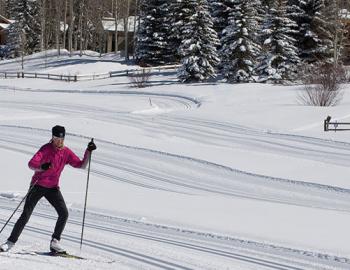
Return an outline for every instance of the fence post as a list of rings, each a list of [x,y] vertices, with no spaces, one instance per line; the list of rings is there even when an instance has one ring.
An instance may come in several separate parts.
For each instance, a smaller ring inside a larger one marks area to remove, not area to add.
[[[329,127],[329,123],[331,119],[331,116],[327,116],[327,117],[324,121],[324,131],[328,131]]]
[[[77,75],[74,76],[74,81],[77,82]]]

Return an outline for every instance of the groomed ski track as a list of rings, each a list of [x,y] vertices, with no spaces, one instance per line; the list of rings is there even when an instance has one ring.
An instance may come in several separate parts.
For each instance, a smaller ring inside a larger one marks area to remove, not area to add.
[[[92,255],[96,249],[101,262],[101,269],[114,269],[111,264],[119,263],[129,269],[238,269],[236,263],[256,269],[296,270],[337,269],[350,269],[350,263],[348,259],[310,251],[306,251],[230,237],[209,232],[203,232],[174,227],[93,213],[89,213],[89,221],[86,225],[88,238],[84,243],[87,254]],[[94,167],[91,173],[102,177],[107,181],[120,182],[155,190],[163,190],[183,194],[212,194],[231,197],[239,197],[271,202],[347,212],[350,212],[350,190],[340,187],[318,184],[296,179],[285,179],[250,173],[209,161],[150,149],[121,144],[96,138],[99,149],[94,156]],[[191,117],[187,118],[164,115],[155,117],[95,107],[59,103],[21,102],[0,101],[2,108],[18,108],[23,110],[65,114],[69,116],[87,118],[132,126],[142,125],[148,132],[157,131],[166,134],[176,134],[190,140],[232,148],[237,146],[258,149],[262,152],[275,153],[344,166],[350,162],[350,144],[325,140],[309,137],[266,132],[228,123],[222,123]],[[0,148],[23,154],[30,157],[40,144],[49,138],[50,132],[43,129],[11,125],[0,125]],[[38,227],[32,225],[25,228],[30,233],[24,240],[27,244],[26,250],[46,248],[36,244],[30,244],[33,239],[41,238],[46,239],[51,233],[51,228],[39,221],[55,220],[52,209],[41,203],[33,217]],[[163,109],[192,109],[201,105],[188,98],[153,95],[154,102]],[[81,214],[78,210],[70,209],[70,216],[65,237],[72,247],[76,247],[80,240]],[[19,201],[1,198],[0,203],[0,223],[3,224]],[[21,262],[20,258],[30,259],[30,255],[21,254],[0,254],[2,261],[18,267],[25,265],[25,261]],[[88,138],[79,134],[69,133],[71,148],[79,148]],[[50,258],[32,257],[39,265],[54,261]],[[87,262],[72,262],[72,270],[76,263],[86,263],[86,269],[95,269],[97,265]],[[58,270],[63,264],[63,259],[55,258]],[[118,239],[119,243],[111,242],[112,237]],[[148,98],[147,94],[141,93],[143,98]],[[154,163],[162,165],[154,169]],[[236,267],[231,267],[233,260]]]
[[[101,269],[114,269],[112,265],[117,262],[132,268],[141,269],[234,269],[230,266],[233,262],[245,265],[252,265],[252,269],[298,270],[307,269],[347,269],[350,265],[350,259],[278,246],[203,232],[187,230],[182,228],[171,227],[123,218],[106,216],[95,213],[89,213],[87,217],[86,232],[87,240],[84,241],[84,255],[88,258],[87,262],[70,261],[72,266],[76,263],[86,263],[86,269],[90,269],[89,262],[98,262]],[[51,228],[43,225],[42,219],[56,221],[56,216],[52,214],[52,209],[45,204],[40,203],[33,215],[38,227],[32,225],[26,227],[26,239],[47,239],[51,234]],[[80,243],[81,211],[70,209],[70,216],[65,234],[66,245],[75,247]],[[46,248],[36,244],[28,244],[12,254],[0,254],[1,259],[22,258],[29,258],[33,256],[25,253]],[[8,214],[12,212],[16,203],[12,201],[13,207],[9,207],[8,200],[0,199],[0,209]],[[39,257],[34,258],[42,263],[47,263],[49,259]],[[118,239],[119,244],[112,242],[111,238]],[[59,262],[67,259],[55,258]]]

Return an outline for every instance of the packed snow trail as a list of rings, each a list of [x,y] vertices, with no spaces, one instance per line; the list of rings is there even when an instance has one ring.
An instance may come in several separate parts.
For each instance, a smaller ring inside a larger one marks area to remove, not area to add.
[[[94,167],[90,173],[101,176],[108,181],[124,182],[146,188],[163,190],[187,194],[201,194],[212,193],[227,196],[247,198],[296,205],[350,212],[350,190],[343,188],[294,180],[270,177],[237,170],[233,168],[194,158],[141,148],[117,144],[111,142],[95,139],[100,148],[94,155]],[[38,145],[46,141],[50,134],[47,130],[0,125],[0,148],[9,149],[30,155]],[[74,148],[88,138],[68,133],[70,145]]]
[[[69,117],[82,117],[114,124],[118,123],[126,125],[130,127],[140,127],[151,134],[157,133],[186,139],[204,144],[225,147],[232,149],[242,149],[277,154],[283,156],[293,157],[330,164],[338,165],[347,167],[350,162],[350,143],[332,141],[305,136],[268,132],[230,123],[220,122],[207,120],[191,117],[180,117],[173,115],[158,115],[155,117],[151,115],[120,111],[101,107],[71,103],[32,102],[6,101],[0,101],[2,107],[7,108],[50,113],[55,113]],[[160,108],[167,111],[195,108],[199,105],[196,101],[179,96],[159,95],[153,103],[158,104]],[[134,95],[139,98],[148,98],[153,96],[150,94],[125,93],[122,95]]]
[[[92,172],[101,184],[110,183],[109,187],[123,183],[130,187],[140,187],[148,190],[192,197],[244,198],[253,199],[259,205],[265,202],[273,202],[277,205],[296,205],[308,208],[327,209],[328,217],[337,212],[347,215],[350,209],[350,191],[345,188],[308,182],[300,179],[277,178],[236,169],[232,166],[223,165],[208,158],[197,158],[193,156],[116,143],[113,139],[97,138],[98,150],[94,156],[94,164]],[[349,259],[320,252],[285,247],[257,241],[251,241],[213,233],[180,227],[141,222],[126,218],[114,218],[110,216],[95,215],[91,213],[91,221],[87,222],[86,252],[96,255],[95,251],[101,252],[98,256],[110,256],[118,262],[118,266],[134,269],[249,269],[308,270],[349,269]],[[47,102],[30,99],[22,101],[18,99],[0,101],[2,110],[13,110],[30,113],[38,112],[38,117],[51,114],[76,121],[87,119],[107,125],[122,125],[136,128],[141,127],[146,134],[159,134],[173,136],[195,143],[201,143],[209,148],[218,146],[233,151],[237,148],[265,153],[274,153],[281,157],[292,156],[301,159],[348,167],[350,144],[330,141],[309,137],[267,132],[225,122],[218,122],[193,116],[185,117],[173,112],[178,110],[185,112],[200,105],[196,100],[179,96],[129,93],[111,93],[111,95],[129,95],[133,98],[147,101],[151,96],[153,106],[141,109],[119,110],[109,106],[92,106],[64,101],[51,100]],[[30,157],[40,146],[48,141],[51,135],[49,130],[18,125],[0,125],[0,148]],[[51,208],[48,212],[42,204],[33,217],[33,223],[28,226],[27,232],[21,241],[27,245],[27,250],[44,250],[48,247],[35,243],[39,237],[44,243],[49,238],[55,217]],[[79,242],[81,213],[71,209],[71,217],[67,228],[66,240],[75,250]],[[17,254],[9,254],[7,264],[19,268],[25,264],[25,260],[36,260],[43,265],[57,261]],[[69,147],[80,153],[90,138],[84,137],[78,132],[68,134],[67,139]],[[18,201],[6,200],[0,206],[0,220],[3,224]],[[12,258],[23,258],[21,263],[14,265]],[[63,262],[56,269],[67,268],[67,263]],[[96,95],[99,91],[91,91],[90,95]],[[95,269],[91,265],[83,269]],[[78,265],[71,265],[72,269],[76,269]]]
[[[151,269],[238,269],[230,266],[234,264],[251,265],[252,269],[257,269],[287,270],[348,269],[350,265],[350,259],[277,246],[239,239],[226,236],[149,223],[123,218],[107,216],[88,212],[86,226],[86,238],[84,242],[84,250],[86,256],[91,259],[89,263],[96,261],[101,263],[101,269],[107,269],[108,264],[112,264],[110,269],[114,269],[113,260],[136,267],[141,266]],[[26,226],[25,233],[27,239],[49,239],[51,232],[48,224],[56,219],[52,208],[44,203],[39,203],[33,215],[34,221]],[[70,208],[70,216],[64,237],[64,241],[72,250],[77,249],[80,242],[81,212]],[[25,249],[14,250],[12,254],[0,254],[0,257],[19,257],[33,259],[29,253],[40,248],[40,244],[28,244]],[[4,222],[2,216],[11,213],[17,202],[0,198],[0,223]]]

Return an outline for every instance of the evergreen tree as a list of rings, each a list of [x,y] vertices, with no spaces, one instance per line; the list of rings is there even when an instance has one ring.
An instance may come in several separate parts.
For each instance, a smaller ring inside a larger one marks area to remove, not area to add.
[[[40,40],[41,32],[40,11],[40,5],[38,0],[28,0],[28,9],[29,7],[27,18],[27,22],[25,27],[26,35],[27,52],[30,54],[40,51]]]
[[[287,0],[276,0],[265,20],[262,31],[262,37],[264,41],[263,43],[262,54],[259,58],[259,64],[256,70],[259,75],[259,81],[264,82],[268,81],[281,82],[281,81],[293,79],[293,75],[296,75],[297,68],[300,62],[300,59],[298,55],[298,50],[295,45],[296,41],[292,36],[297,32],[293,29],[297,26],[295,22],[288,17],[286,12],[287,4]]]
[[[325,6],[323,0],[290,0],[289,3],[288,14],[297,24],[296,33],[294,37],[297,41],[297,46],[299,49],[299,55],[301,59],[308,63],[311,63],[317,61],[321,61],[331,58],[332,36],[329,30],[329,24],[323,14]]]
[[[16,0],[12,2],[10,7],[12,16],[15,20],[15,24],[14,22],[9,29],[9,48],[13,53],[18,55],[18,50],[21,48],[23,54],[30,54],[40,50],[40,39],[41,31],[40,22],[39,5],[38,1],[34,0]]]
[[[22,45],[21,38],[21,32],[19,27],[14,23],[8,27],[8,34],[6,46],[5,51],[5,57],[7,58],[16,57],[20,56],[21,46]]]
[[[0,2],[0,15],[2,15],[6,17],[6,18],[10,18],[10,12],[9,8],[10,4],[10,0],[3,0],[1,1]]]
[[[256,65],[256,60],[260,52],[260,46],[258,43],[257,29],[259,28],[259,22],[258,10],[260,2],[256,0],[234,0],[234,6],[229,15],[229,24],[223,31],[221,40],[222,48],[220,53],[224,75],[229,82],[250,82],[254,81],[253,72]]]
[[[182,59],[182,66],[179,70],[178,77],[182,82],[194,82],[203,81],[216,76],[215,68],[218,64],[219,60],[216,47],[219,43],[217,36],[217,34],[213,28],[213,24],[211,16],[210,16],[208,4],[206,0],[184,0],[181,7],[184,17],[181,29],[181,44],[179,48],[180,55]]]
[[[186,13],[184,13],[182,9],[183,1],[185,0],[170,0],[171,4],[170,5],[170,23],[172,26],[170,31],[169,42],[170,46],[172,49],[174,56],[176,62],[179,62],[181,58],[179,54],[179,53],[178,49],[181,44],[181,27],[183,26],[183,22],[186,17]]]
[[[260,0],[260,4],[261,4],[260,8],[258,10],[260,16],[263,17],[267,17],[270,12],[271,7],[273,7],[273,4],[274,6],[276,0]]]
[[[137,38],[136,57],[139,63],[150,65],[158,65],[174,62],[174,54],[169,39],[171,34],[170,25],[169,6],[170,4],[168,0],[143,0],[140,4],[140,11],[141,21],[139,27]]]
[[[222,31],[229,25],[229,16],[233,9],[235,5],[235,0],[209,0],[209,4],[211,16],[212,16],[214,25],[214,29],[217,33],[219,37],[220,39],[222,35]]]
[[[269,7],[273,6],[273,4],[275,0],[261,0],[261,4],[263,8],[264,7],[271,8]]]

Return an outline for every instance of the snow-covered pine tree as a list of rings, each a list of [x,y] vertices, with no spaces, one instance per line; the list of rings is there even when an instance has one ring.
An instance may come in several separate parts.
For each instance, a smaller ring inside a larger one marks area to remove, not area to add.
[[[332,36],[329,30],[329,25],[324,15],[324,0],[289,0],[289,6],[287,11],[291,19],[293,19],[297,24],[296,33],[294,36],[297,41],[297,46],[299,49],[299,55],[302,60],[308,63],[312,63],[318,61],[323,61],[332,57],[331,53],[332,41]]]
[[[15,22],[9,30],[9,47],[12,52],[17,50],[22,47],[23,53],[27,55],[40,50],[40,37],[41,33],[40,20],[39,3],[35,0],[14,0],[11,4],[11,12],[12,16],[15,20]],[[23,43],[18,45],[18,42]]]
[[[27,23],[25,31],[26,31],[27,51],[29,54],[40,51],[41,28],[40,11],[40,5],[38,0],[28,0],[28,9],[29,7],[28,14]]]
[[[139,63],[149,65],[160,65],[173,62],[174,60],[174,55],[173,50],[169,42],[169,38],[171,34],[169,10],[170,2],[167,0],[142,0],[140,3],[140,13],[141,19],[137,36],[136,57]]]
[[[261,8],[267,10],[274,4],[275,0],[263,0],[259,1],[261,2]]]
[[[8,58],[16,57],[20,56],[21,48],[21,36],[20,28],[14,23],[8,27],[8,34],[7,41],[5,49],[5,57]]]
[[[254,69],[256,65],[256,60],[260,53],[260,46],[258,43],[257,29],[259,29],[259,22],[258,9],[260,6],[260,0],[234,0],[234,6],[229,15],[229,24],[223,31],[221,41],[222,48],[220,52],[224,75],[228,82],[250,82],[254,81]]]
[[[208,1],[211,15],[213,19],[214,26],[214,30],[216,31],[219,37],[220,40],[221,38],[222,32],[228,25],[229,18],[229,14],[230,14],[235,5],[235,0],[210,0]]]
[[[170,22],[171,26],[169,40],[170,47],[172,48],[176,62],[179,62],[181,58],[179,54],[178,49],[181,43],[181,28],[183,24],[183,21],[187,14],[182,11],[182,5],[185,0],[170,0],[170,13],[169,11],[170,17]]]
[[[11,14],[11,19],[16,20],[9,26],[8,30],[7,45],[6,43],[7,49],[7,57],[16,57],[20,56],[21,51],[21,47],[23,47],[22,41],[24,34],[22,23],[23,19],[21,20],[18,19],[20,14],[23,18],[23,8],[24,10],[23,2],[21,1],[15,0],[17,1],[9,1],[7,2],[7,6],[9,10],[9,14]]]
[[[262,36],[263,42],[262,53],[258,60],[260,61],[255,71],[259,74],[259,82],[265,82],[269,81],[276,82],[281,82],[287,80],[292,80],[296,74],[297,68],[300,62],[300,59],[298,55],[298,49],[295,45],[295,40],[292,36],[295,32],[296,23],[288,17],[286,10],[287,6],[287,0],[276,0],[272,6],[269,13],[266,18],[262,28]]]
[[[207,0],[187,0],[182,2],[182,10],[185,15],[183,20],[183,24],[181,28],[181,39],[182,41],[179,50],[182,66],[179,70],[178,77],[181,82],[196,82],[203,81],[216,76],[215,68],[220,61],[217,52],[216,47],[219,43],[216,31],[213,28],[213,22],[210,14]]]
[[[5,11],[3,15],[5,15],[6,18],[11,18],[11,0],[5,0],[4,3]]]
[[[0,0],[0,13],[1,15],[7,17],[8,19],[7,4],[7,0]]]

